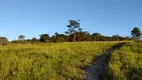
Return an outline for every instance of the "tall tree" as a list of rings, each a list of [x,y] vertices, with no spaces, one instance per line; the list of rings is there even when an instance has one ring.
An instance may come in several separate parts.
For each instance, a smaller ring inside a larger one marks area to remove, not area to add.
[[[25,36],[23,35],[19,35],[21,36],[18,36],[19,41],[20,40],[24,40]]]
[[[131,34],[134,38],[139,39],[140,39],[141,35],[142,35],[140,29],[138,27],[134,27],[134,28],[131,32]]]
[[[66,26],[70,29],[66,30],[68,31],[64,33],[74,36],[73,37],[73,40],[75,43],[76,39],[76,32],[83,30],[80,28],[80,24],[79,21],[81,20],[75,21],[77,20],[69,20],[69,25]]]

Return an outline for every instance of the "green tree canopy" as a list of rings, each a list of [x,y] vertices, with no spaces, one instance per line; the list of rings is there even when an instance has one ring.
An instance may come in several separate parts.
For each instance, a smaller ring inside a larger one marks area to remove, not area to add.
[[[42,42],[49,42],[49,37],[50,39],[49,34],[42,34],[41,36],[40,34],[40,39],[38,39]]]
[[[5,37],[0,37],[0,45],[3,46],[1,45],[6,45],[8,43],[8,39]]]
[[[142,35],[140,29],[137,27],[133,27],[135,28],[131,31],[131,35],[135,38],[139,39],[141,36]]]
[[[69,20],[69,25],[67,25],[68,29],[65,33],[73,36],[73,41],[76,41],[76,32],[83,30],[80,28],[80,24],[79,21],[81,20],[75,21],[77,20]]]
[[[20,40],[24,40],[25,36],[23,35],[19,35],[21,36],[18,36],[19,41]]]

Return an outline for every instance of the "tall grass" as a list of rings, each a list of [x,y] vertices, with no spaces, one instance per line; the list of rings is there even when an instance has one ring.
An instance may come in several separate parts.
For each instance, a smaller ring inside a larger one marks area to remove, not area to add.
[[[110,71],[110,75],[112,75],[114,80],[142,80],[142,43],[130,42],[124,45],[124,46],[117,50],[113,53],[111,58],[110,60],[109,67]]]
[[[15,44],[7,46],[0,47],[0,80],[81,80],[84,74],[84,72],[82,69],[86,66],[97,56],[101,55],[101,52],[109,48],[113,45],[117,43],[115,42],[91,42],[81,42],[77,43],[58,43],[38,44],[27,44],[17,45]]]

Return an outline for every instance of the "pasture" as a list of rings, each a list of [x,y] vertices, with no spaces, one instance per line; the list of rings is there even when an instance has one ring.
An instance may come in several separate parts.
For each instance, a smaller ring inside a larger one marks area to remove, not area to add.
[[[119,43],[120,42],[73,42],[71,43],[67,42],[65,43],[51,43],[31,44],[11,44],[7,46],[1,46],[0,49],[0,80],[83,80],[85,75],[86,74],[84,69],[89,65],[92,64],[93,60],[97,58],[99,56],[103,55],[106,50],[113,48],[113,46]],[[110,59],[108,65],[108,71],[110,71],[106,74],[111,78],[115,80],[141,80],[142,66],[142,43],[130,42],[126,42],[124,45],[117,49],[111,54]]]
[[[85,73],[83,69],[89,64],[91,63],[93,59],[102,54],[100,53],[102,52],[109,48],[113,45],[117,43],[118,42],[77,42],[75,43],[56,43],[36,44],[11,44],[7,46],[1,46],[0,49],[0,79],[3,80],[79,80],[83,79]]]

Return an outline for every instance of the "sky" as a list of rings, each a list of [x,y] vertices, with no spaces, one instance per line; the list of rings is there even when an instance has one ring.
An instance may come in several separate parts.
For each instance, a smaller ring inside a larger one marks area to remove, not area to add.
[[[142,31],[142,0],[0,0],[0,36],[4,36],[8,38],[9,40],[13,40],[18,39],[19,34],[20,35],[25,35],[26,39],[30,39],[33,37],[37,37],[38,39],[40,34],[48,34],[52,35],[56,32],[60,33],[64,33],[68,28],[65,26],[69,24],[69,20],[80,20],[81,28],[85,31],[87,31],[91,33],[96,32],[103,34],[101,35],[110,36],[115,35],[117,34],[121,36],[129,36],[131,35],[131,31],[135,26],[140,28]]]

